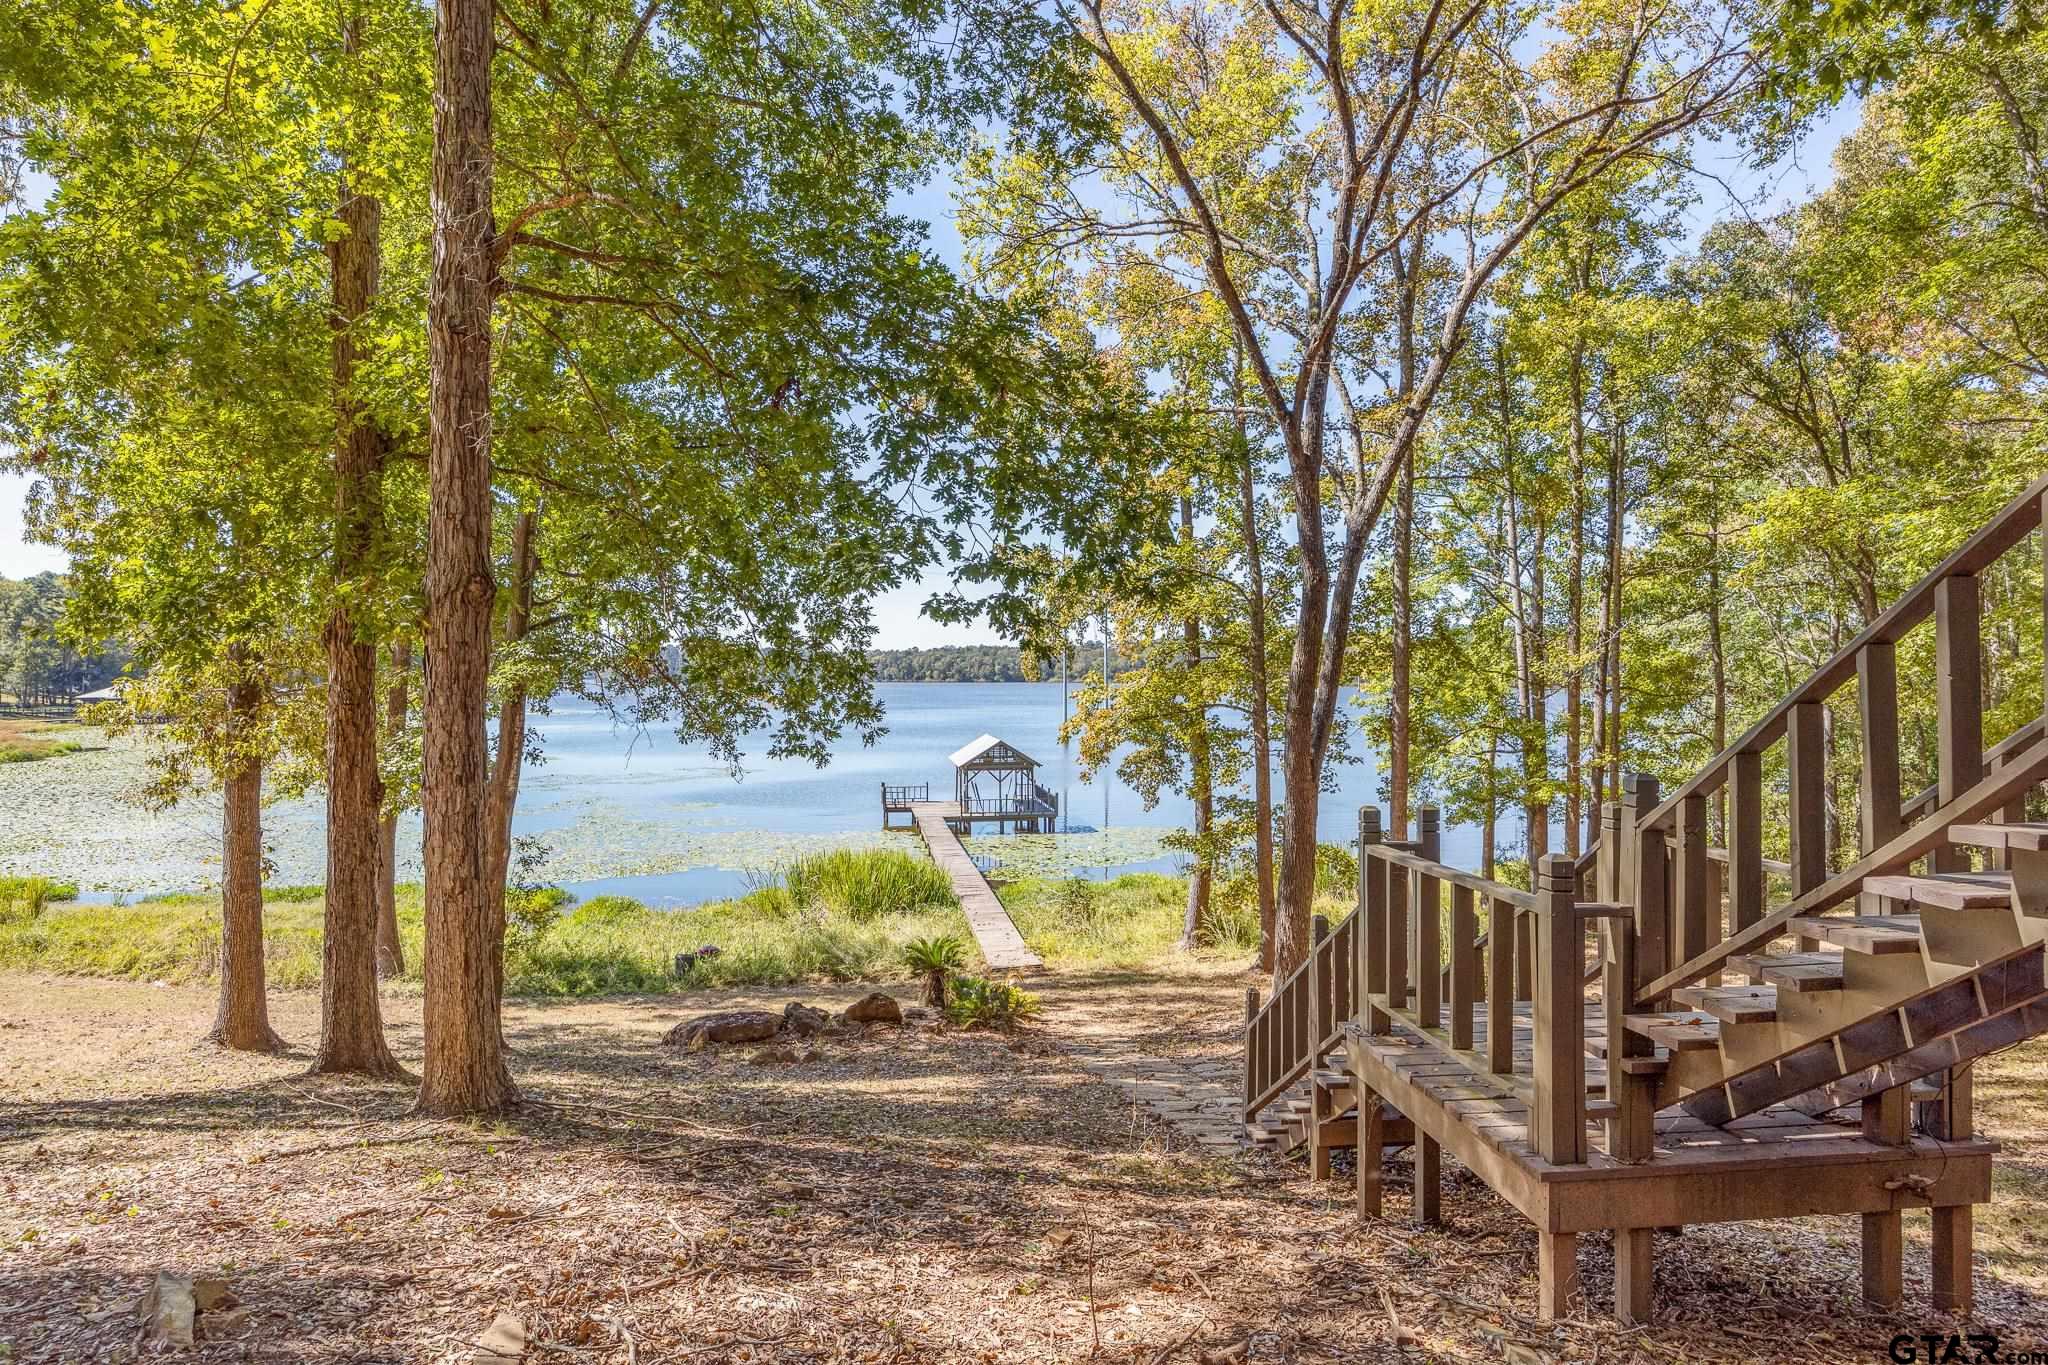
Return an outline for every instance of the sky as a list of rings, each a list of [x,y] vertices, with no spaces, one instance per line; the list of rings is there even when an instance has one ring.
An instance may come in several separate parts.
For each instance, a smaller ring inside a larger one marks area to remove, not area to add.
[[[1688,237],[1694,238],[1735,209],[1738,200],[1759,216],[1779,211],[1827,185],[1833,149],[1856,125],[1861,109],[1851,100],[1820,118],[1795,153],[1762,170],[1746,163],[1738,148],[1724,145],[1704,147],[1694,160],[1701,172],[1699,202],[1687,210]],[[952,586],[949,570],[938,568],[917,581],[884,593],[876,602],[876,645],[887,648],[999,643],[997,636],[984,625],[947,625],[930,620],[921,613],[926,599]],[[45,571],[63,571],[67,561],[60,551],[24,542],[23,506],[29,482],[25,476],[0,473],[0,577],[17,578]],[[899,211],[927,223],[931,249],[957,269],[962,263],[962,243],[953,220],[953,182],[943,175],[898,202]]]

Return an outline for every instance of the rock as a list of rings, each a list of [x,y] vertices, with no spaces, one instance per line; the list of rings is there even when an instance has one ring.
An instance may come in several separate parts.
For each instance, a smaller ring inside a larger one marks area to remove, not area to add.
[[[192,1279],[161,1270],[151,1287],[146,1291],[137,1306],[137,1316],[145,1335],[154,1341],[174,1346],[191,1346],[194,1341],[195,1318],[198,1311],[194,1300]]]
[[[773,1038],[782,1027],[782,1016],[761,1010],[738,1010],[713,1013],[680,1022],[663,1039],[668,1046],[699,1051],[705,1044],[764,1041]]]
[[[208,1341],[215,1341],[231,1339],[241,1334],[249,1324],[251,1317],[251,1310],[245,1306],[204,1312],[199,1319],[200,1334]]]
[[[477,1349],[469,1358],[472,1365],[523,1365],[528,1356],[528,1335],[524,1321],[510,1314],[499,1310],[490,1326],[473,1342]]]
[[[217,1277],[195,1278],[192,1284],[192,1294],[197,1311],[208,1313],[235,1308],[239,1302],[225,1279]]]
[[[800,1037],[808,1037],[824,1031],[832,1024],[832,1017],[828,1012],[794,1000],[785,1007],[782,1026],[789,1032]]]
[[[899,1024],[903,1022],[903,1014],[900,1006],[894,998],[886,993],[877,992],[869,995],[848,1008],[844,1013],[844,1018],[851,1023],[880,1023]]]

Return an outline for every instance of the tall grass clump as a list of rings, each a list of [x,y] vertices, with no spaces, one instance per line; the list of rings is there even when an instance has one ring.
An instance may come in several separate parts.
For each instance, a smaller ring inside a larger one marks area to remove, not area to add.
[[[30,919],[40,914],[50,903],[73,900],[77,894],[77,886],[40,876],[10,876],[0,876],[0,923]]]
[[[899,849],[843,849],[797,858],[782,878],[792,898],[801,906],[821,908],[861,922],[957,904],[947,874],[927,859]]]

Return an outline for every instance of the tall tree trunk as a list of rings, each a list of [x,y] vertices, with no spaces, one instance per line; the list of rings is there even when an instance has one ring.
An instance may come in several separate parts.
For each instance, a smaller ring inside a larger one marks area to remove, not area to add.
[[[431,364],[426,669],[422,772],[427,929],[424,960],[424,1072],[418,1110],[441,1115],[499,1111],[517,1100],[502,1048],[499,976],[503,946],[502,902],[487,865],[487,687],[495,590],[492,561],[491,425],[491,322],[494,280],[492,73],[494,10],[491,0],[441,0],[436,31],[432,187],[433,257],[428,313]]]
[[[1191,614],[1183,622],[1194,697],[1188,738],[1190,785],[1197,850],[1189,881],[1181,949],[1190,952],[1198,946],[1209,909],[1212,881],[1212,854],[1209,843],[1213,819],[1212,763],[1207,711],[1200,701],[1205,692],[1198,676],[1202,663],[1202,627],[1199,615]],[[1181,542],[1191,547],[1195,538],[1191,500],[1184,495],[1179,501]]]
[[[223,926],[217,1016],[207,1039],[225,1047],[244,1051],[276,1052],[284,1046],[268,1023],[263,931],[261,802],[262,771],[251,734],[261,697],[260,683],[239,678],[228,686],[229,729],[235,752],[234,764],[223,778]]]
[[[1394,507],[1392,561],[1392,649],[1389,706],[1389,747],[1388,764],[1389,834],[1395,839],[1407,838],[1410,817],[1412,680],[1412,558],[1414,527],[1414,449],[1403,466]]]
[[[340,218],[346,230],[330,249],[334,335],[332,367],[337,413],[334,573],[337,598],[324,632],[328,671],[326,714],[327,853],[323,946],[321,1036],[313,1071],[391,1076],[403,1073],[383,1039],[376,965],[381,787],[378,764],[375,645],[366,609],[351,606],[373,586],[374,559],[382,518],[381,476],[386,443],[353,390],[360,342],[356,329],[371,307],[379,285],[381,207],[377,198],[353,191],[344,165]],[[353,49],[356,25],[350,21],[345,44]]]
[[[377,947],[379,976],[396,977],[404,972],[404,957],[396,913],[396,843],[398,816],[394,809],[384,813],[380,823],[378,845],[379,867]],[[411,652],[409,641],[400,640],[393,643],[390,650],[392,680],[387,691],[386,716],[386,733],[393,736],[402,734],[406,726],[409,707],[409,675]]]
[[[1276,900],[1273,853],[1273,809],[1271,785],[1271,746],[1266,629],[1266,607],[1262,541],[1257,522],[1254,470],[1248,449],[1241,449],[1239,500],[1248,568],[1249,604],[1248,664],[1251,692],[1249,711],[1253,745],[1254,858],[1261,929],[1259,970],[1272,973],[1275,964]],[[1240,438],[1244,427],[1242,399],[1238,403]]]
[[[1513,609],[1517,700],[1520,720],[1526,857],[1532,872],[1549,851],[1547,711],[1544,676],[1544,545],[1540,526],[1531,533],[1533,542],[1528,548],[1528,581],[1524,583],[1524,515],[1517,475],[1519,448],[1503,337],[1495,351],[1502,463],[1504,471],[1508,593]]]
[[[1567,638],[1566,717],[1565,852],[1576,859],[1582,851],[1585,807],[1583,803],[1583,753],[1584,727],[1583,644],[1585,525],[1587,502],[1585,477],[1584,370],[1584,337],[1574,335],[1570,366],[1570,448],[1571,517],[1567,595]],[[1587,285],[1586,273],[1581,271],[1581,287]]]
[[[1611,416],[1613,426],[1607,482],[1607,557],[1604,592],[1606,596],[1603,636],[1607,662],[1604,670],[1608,710],[1604,740],[1609,766],[1609,799],[1620,800],[1622,791],[1623,761],[1623,720],[1621,635],[1623,619],[1622,584],[1622,542],[1625,494],[1625,438],[1618,409]]]
[[[1718,526],[1711,524],[1707,536],[1708,560],[1708,600],[1707,609],[1712,697],[1712,747],[1717,755],[1728,747],[1727,680],[1726,650],[1724,637],[1721,571]],[[1722,844],[1727,847],[1727,784],[1723,783],[1714,795]]]
[[[1315,891],[1320,767],[1314,743],[1319,675],[1324,659],[1323,641],[1329,597],[1329,578],[1319,493],[1312,479],[1294,479],[1297,539],[1301,577],[1295,639],[1289,663],[1283,709],[1282,788],[1284,795],[1280,849],[1280,872],[1275,921],[1274,985],[1305,961],[1309,950],[1310,918]]]

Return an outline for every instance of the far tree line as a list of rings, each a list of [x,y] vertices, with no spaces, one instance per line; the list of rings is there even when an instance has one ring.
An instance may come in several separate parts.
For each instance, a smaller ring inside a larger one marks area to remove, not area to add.
[[[0,701],[27,706],[63,704],[104,687],[120,675],[126,660],[126,650],[110,644],[77,645],[58,631],[69,590],[63,574],[45,573],[18,580],[0,578]]]

